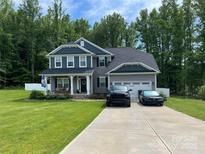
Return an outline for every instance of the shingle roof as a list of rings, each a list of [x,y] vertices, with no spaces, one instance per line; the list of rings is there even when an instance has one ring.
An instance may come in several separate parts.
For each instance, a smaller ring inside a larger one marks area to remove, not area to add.
[[[55,68],[51,69],[48,69],[43,71],[41,74],[73,74],[88,73],[92,73],[93,71],[93,69],[91,68]]]
[[[124,65],[117,69],[111,72],[114,73],[125,73],[140,72],[154,72],[154,70],[151,70],[139,64],[130,64],[128,65]]]
[[[54,55],[67,54],[88,54],[88,52],[87,52],[82,49],[78,47],[70,46],[66,46],[64,47],[63,47],[56,52],[55,52],[50,55]]]
[[[121,48],[109,48],[105,49],[107,50],[115,55],[114,59],[112,61],[108,67],[106,68],[105,68],[107,72],[113,69],[123,63],[136,62],[141,62],[156,70],[160,72],[160,71],[156,62],[152,54],[151,54],[137,50],[133,48],[125,47]]]
[[[111,55],[107,52],[109,51],[104,51],[106,50],[97,45],[83,38],[81,38],[74,43],[77,43],[79,45],[80,45],[80,41],[83,40],[84,42],[84,46],[83,47],[88,50],[97,55]]]

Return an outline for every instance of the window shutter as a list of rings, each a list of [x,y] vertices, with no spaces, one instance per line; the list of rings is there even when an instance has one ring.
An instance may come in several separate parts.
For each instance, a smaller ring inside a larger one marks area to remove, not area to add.
[[[105,66],[108,66],[108,60],[106,56],[105,59]]]
[[[106,87],[108,87],[108,77],[106,77]]]
[[[99,87],[99,76],[97,79],[97,87]]]
[[[97,67],[99,67],[99,57],[97,57]]]
[[[57,78],[55,78],[55,88],[57,88]]]

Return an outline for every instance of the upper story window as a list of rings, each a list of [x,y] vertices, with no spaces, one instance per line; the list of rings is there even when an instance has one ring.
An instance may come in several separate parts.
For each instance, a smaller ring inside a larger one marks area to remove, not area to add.
[[[57,68],[61,68],[62,66],[62,57],[58,56],[59,57],[55,57],[55,67]]]
[[[87,57],[85,56],[79,56],[79,66],[82,67],[87,67]]]
[[[99,59],[99,66],[105,66],[105,57],[104,56],[100,56]]]
[[[84,41],[80,41],[80,46],[84,47]]]
[[[69,68],[73,68],[74,66],[74,56],[67,56],[67,67]]]

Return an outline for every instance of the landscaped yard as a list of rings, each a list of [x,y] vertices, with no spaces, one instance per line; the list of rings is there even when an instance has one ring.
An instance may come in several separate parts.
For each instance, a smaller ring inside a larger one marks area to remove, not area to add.
[[[17,153],[21,154],[26,153],[58,153],[77,135],[102,111],[103,107],[103,101],[92,101],[88,102],[78,101],[48,101],[50,102],[42,101],[29,101],[25,99],[29,97],[29,93],[22,90],[0,90],[0,153]]]
[[[171,99],[170,97],[166,103],[166,107],[167,106],[176,110],[184,113],[197,118],[203,120],[205,120],[205,101],[194,99],[188,99],[177,97],[171,97]]]

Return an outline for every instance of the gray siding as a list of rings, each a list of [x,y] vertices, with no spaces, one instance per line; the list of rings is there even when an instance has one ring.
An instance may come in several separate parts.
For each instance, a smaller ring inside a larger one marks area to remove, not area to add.
[[[75,56],[74,58],[75,68],[79,68],[79,56]]]
[[[87,67],[89,67],[90,69],[91,65],[91,56],[87,56]]]

